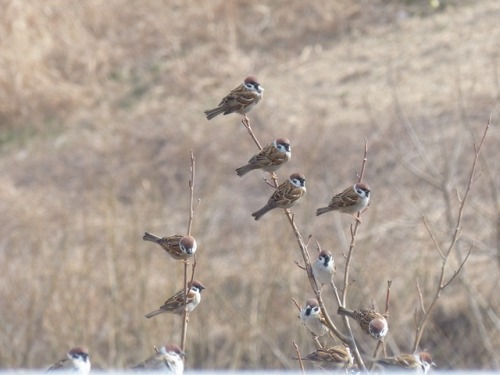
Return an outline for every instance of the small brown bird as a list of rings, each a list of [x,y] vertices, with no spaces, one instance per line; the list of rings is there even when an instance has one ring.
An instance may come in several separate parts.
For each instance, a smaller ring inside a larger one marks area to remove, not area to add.
[[[316,261],[312,265],[312,269],[315,279],[321,284],[327,284],[331,282],[336,270],[335,266],[335,262],[332,253],[328,251],[321,250]]]
[[[277,188],[264,207],[252,214],[255,220],[259,220],[262,216],[273,209],[278,208],[286,209],[292,207],[296,201],[306,193],[305,180],[304,175],[297,173],[293,173],[288,180],[284,182]]]
[[[353,367],[353,358],[351,354],[348,346],[342,345],[337,345],[327,349],[321,348],[311,353],[304,357],[301,357],[301,360],[306,361],[311,361],[317,364],[322,368],[327,369],[347,369]],[[298,359],[297,357],[293,357],[293,359]]]
[[[165,313],[171,313],[180,315],[184,314],[185,306],[187,307],[188,312],[192,312],[197,306],[201,300],[201,291],[206,288],[198,280],[194,280],[188,283],[189,290],[188,291],[187,300],[185,297],[185,292],[184,288],[178,291],[172,296],[164,302],[164,303],[160,308],[145,315],[148,319],[160,314]]]
[[[381,314],[373,310],[369,309],[362,309],[358,311],[351,310],[340,306],[337,311],[338,315],[348,316],[356,320],[364,333],[373,337],[379,340],[382,340],[388,332],[388,324],[386,318]]]
[[[184,362],[185,354],[177,344],[167,344],[159,348],[156,353],[149,357],[147,359],[133,367],[134,370],[161,370],[166,371],[167,374],[178,375],[182,375],[184,370]]]
[[[370,199],[370,189],[368,185],[362,182],[358,182],[340,193],[334,196],[327,207],[317,209],[316,216],[318,216],[328,212],[337,210],[337,211],[353,215],[367,207]]]
[[[250,76],[245,78],[244,82],[239,86],[231,91],[228,95],[224,97],[216,108],[205,111],[206,118],[210,120],[220,114],[227,115],[233,113],[237,113],[245,116],[250,111],[260,102],[263,96],[264,88],[260,85],[255,77]]]
[[[431,357],[429,353],[425,352],[414,354],[401,354],[397,356],[379,359],[374,361],[375,363],[385,368],[393,370],[400,370],[404,369],[413,370],[415,373],[425,375],[429,370],[432,366],[436,366]]]
[[[196,241],[192,236],[174,235],[167,237],[162,238],[150,233],[146,232],[143,237],[143,240],[153,242],[159,245],[173,258],[177,260],[185,260],[191,257],[195,254],[197,249],[197,245]]]
[[[291,150],[290,141],[286,138],[278,138],[270,144],[266,146],[257,154],[252,157],[246,165],[236,169],[237,175],[242,176],[251,171],[257,169],[262,169],[267,172],[271,173],[277,170],[291,158]]]
[[[88,375],[90,371],[91,366],[90,359],[87,349],[80,347],[75,347],[68,352],[66,357],[60,360],[48,368],[47,372],[50,372],[60,370],[75,372],[78,375]]]

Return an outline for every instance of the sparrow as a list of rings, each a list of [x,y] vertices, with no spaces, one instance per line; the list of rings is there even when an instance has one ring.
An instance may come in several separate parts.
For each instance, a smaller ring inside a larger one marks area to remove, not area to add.
[[[167,237],[162,238],[147,232],[144,233],[143,240],[152,242],[156,243],[162,247],[171,257],[177,260],[185,260],[193,256],[197,249],[197,245],[196,241],[192,236],[174,235]]]
[[[353,358],[350,351],[349,347],[344,345],[337,345],[326,349],[321,348],[311,353],[304,357],[299,358],[303,361],[311,361],[317,364],[322,368],[327,369],[347,369],[353,366]],[[293,359],[300,359],[297,357],[293,357]]]
[[[286,209],[292,207],[296,201],[306,193],[305,180],[304,175],[297,173],[293,173],[288,180],[281,184],[272,195],[265,206],[251,215],[258,221],[262,216],[271,210],[277,208],[281,208]]]
[[[421,374],[425,375],[432,366],[436,366],[431,357],[429,353],[425,352],[413,354],[401,354],[397,356],[379,359],[374,362],[379,365],[386,368],[394,370],[410,369],[415,371],[417,374]]]
[[[323,314],[316,299],[308,299],[304,308],[301,309],[299,317],[304,325],[317,337],[322,336],[327,333],[329,329],[326,324]]]
[[[159,348],[156,353],[149,357],[147,359],[133,367],[134,370],[159,370],[166,371],[166,373],[176,375],[182,375],[184,370],[184,362],[185,354],[177,344],[167,344]]]
[[[322,215],[327,212],[337,210],[343,213],[351,214],[353,215],[367,207],[370,199],[370,189],[368,185],[362,182],[358,182],[340,193],[334,196],[327,207],[317,209],[316,216]]]
[[[277,170],[291,158],[291,150],[290,141],[286,138],[279,138],[263,148],[259,153],[254,155],[248,162],[248,164],[237,169],[236,170],[238,176],[242,176],[247,173],[255,169],[262,169],[267,172],[271,173]]]
[[[330,252],[322,250],[319,254],[318,257],[312,265],[312,270],[315,278],[318,282],[322,284],[326,284],[330,283],[336,271],[334,258]]]
[[[78,375],[88,375],[90,371],[91,366],[90,359],[88,352],[85,348],[79,347],[75,347],[68,352],[66,357],[60,360],[48,368],[47,372],[50,372],[58,370],[63,370],[72,372],[76,371]]]
[[[193,279],[193,283],[189,282],[188,285],[189,288],[187,296],[186,305],[185,304],[185,292],[184,288],[180,290],[164,302],[164,303],[160,308],[145,315],[148,319],[160,314],[165,313],[171,313],[180,315],[184,314],[185,306],[187,307],[188,312],[192,312],[197,306],[201,300],[201,291],[206,288],[198,281],[194,280]]]
[[[388,331],[388,324],[386,318],[381,314],[373,310],[369,309],[362,309],[358,311],[351,310],[340,306],[337,311],[338,315],[348,316],[356,320],[364,333],[370,335],[376,339],[381,340],[385,337]]]
[[[244,82],[239,86],[231,91],[228,95],[224,97],[216,108],[205,111],[206,118],[210,120],[221,113],[225,115],[233,113],[237,113],[245,116],[251,110],[260,102],[263,96],[264,88],[260,85],[255,77],[250,76],[245,78]]]

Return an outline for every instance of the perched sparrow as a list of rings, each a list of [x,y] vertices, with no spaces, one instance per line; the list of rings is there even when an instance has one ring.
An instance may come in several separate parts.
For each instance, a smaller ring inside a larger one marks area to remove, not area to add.
[[[414,370],[417,374],[421,374],[425,375],[432,366],[436,366],[429,353],[424,352],[414,354],[402,354],[397,356],[379,359],[374,362],[386,368],[394,370],[409,369]]]
[[[293,173],[288,180],[283,183],[277,188],[264,207],[252,214],[255,220],[259,220],[262,216],[271,210],[277,208],[281,208],[286,209],[292,207],[296,201],[306,193],[305,180],[304,175],[297,173]]]
[[[195,239],[191,236],[174,235],[167,237],[161,238],[157,236],[147,232],[143,235],[143,240],[148,241],[154,242],[161,246],[171,257],[177,260],[184,260],[189,258],[193,256],[197,249],[197,244]]]
[[[51,372],[57,370],[63,370],[72,372],[76,371],[78,375],[88,375],[90,371],[91,365],[89,355],[86,349],[79,347],[75,347],[68,352],[66,358],[60,360],[50,367],[46,372]]]
[[[361,182],[359,182],[346,189],[342,192],[334,196],[328,206],[317,209],[316,214],[318,216],[327,212],[337,210],[343,213],[347,213],[353,215],[367,207],[370,197],[370,189],[368,185]]]
[[[353,358],[351,354],[348,346],[342,345],[337,345],[327,349],[321,348],[311,353],[304,357],[299,358],[304,361],[311,361],[317,363],[321,368],[328,369],[347,369],[353,366]],[[294,359],[298,359],[296,356]]]
[[[217,107],[213,109],[205,111],[206,118],[210,120],[220,114],[226,115],[232,113],[238,113],[245,116],[255,105],[259,103],[263,96],[264,88],[260,85],[255,77],[249,76],[244,81],[242,84],[233,90],[226,96],[221,101]]]
[[[184,313],[185,307],[185,292],[184,288],[177,292],[166,301],[164,303],[159,309],[151,312],[144,316],[148,319],[162,313],[171,313],[181,315]],[[189,288],[186,303],[188,312],[192,312],[201,301],[201,291],[206,288],[198,281],[193,280],[192,284],[188,283]]]
[[[361,309],[358,313],[358,311],[351,310],[340,306],[337,311],[338,315],[348,316],[356,320],[359,324],[363,332],[377,339],[382,340],[388,332],[388,324],[386,318],[381,314],[373,310],[369,309]]]
[[[327,251],[322,250],[319,254],[317,259],[312,265],[313,274],[317,281],[322,284],[326,284],[330,283],[335,273],[335,262],[333,257],[331,253]]]
[[[326,324],[323,314],[316,299],[307,299],[305,307],[301,309],[300,314],[300,318],[303,324],[316,336],[322,336],[327,333],[329,329]]]
[[[169,374],[182,375],[184,370],[184,363],[185,353],[175,344],[167,344],[158,349],[157,352],[132,368],[136,370],[160,370],[165,371]]]
[[[287,162],[291,157],[291,150],[290,141],[286,138],[278,138],[270,144],[263,148],[259,153],[255,155],[249,160],[248,164],[237,169],[236,170],[238,176],[242,176],[254,169],[262,169],[267,172],[271,173],[274,172]]]

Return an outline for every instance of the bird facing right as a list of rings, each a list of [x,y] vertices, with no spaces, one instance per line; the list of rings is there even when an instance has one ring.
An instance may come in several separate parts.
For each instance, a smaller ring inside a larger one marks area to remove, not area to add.
[[[358,182],[352,186],[347,188],[340,193],[334,196],[327,207],[317,209],[316,216],[318,216],[328,212],[337,210],[337,211],[353,215],[367,207],[370,199],[370,189],[368,185],[362,182]]]
[[[144,233],[143,240],[153,242],[161,246],[173,259],[180,260],[185,260],[193,256],[196,252],[197,248],[197,244],[195,239],[191,236],[178,235],[178,234],[167,237],[159,237],[155,235],[148,232]]]
[[[263,148],[259,153],[254,155],[248,162],[249,163],[237,169],[236,170],[238,176],[242,176],[251,171],[257,169],[261,169],[267,172],[271,173],[277,170],[288,161],[291,159],[291,150],[290,141],[286,138],[279,138]]]
[[[197,306],[201,300],[201,291],[206,288],[198,280],[194,280],[188,283],[188,288],[187,300],[186,300],[185,296],[185,292],[184,288],[178,291],[172,296],[164,302],[164,303],[160,308],[145,315],[148,319],[160,314],[165,313],[171,313],[179,315],[183,315],[186,306],[188,311],[188,312],[192,312]],[[185,299],[187,304],[185,305]]]
[[[393,370],[400,370],[404,369],[413,370],[416,374],[420,374],[425,375],[429,370],[432,366],[436,366],[431,357],[429,353],[425,352],[421,352],[414,354],[401,354],[397,356],[378,359],[375,363],[385,368]]]
[[[134,370],[160,370],[164,371],[168,374],[177,375],[182,375],[184,370],[184,362],[185,354],[177,344],[166,344],[158,349],[157,352],[132,368]]]
[[[250,111],[260,102],[263,96],[264,88],[261,86],[256,78],[252,76],[249,76],[244,79],[244,82],[223,98],[217,107],[210,110],[205,111],[206,117],[209,121],[220,114],[227,115],[233,113],[237,113],[245,116]]]
[[[286,209],[292,207],[296,201],[306,193],[305,176],[299,173],[293,173],[289,178],[278,187],[269,199],[265,206],[251,215],[258,221],[265,214],[273,209],[278,208]]]
[[[374,310],[368,309],[361,309],[358,311],[351,310],[340,306],[337,311],[338,315],[348,316],[356,320],[362,330],[365,334],[370,335],[376,339],[381,340],[385,337],[388,331],[388,324],[386,319],[383,315],[379,313]]]
[[[68,352],[66,357],[60,360],[48,368],[47,372],[50,372],[60,370],[75,372],[79,375],[88,375],[90,371],[91,366],[90,359],[88,352],[85,348],[79,347],[75,347]]]
[[[322,336],[328,332],[329,330],[324,317],[317,300],[313,298],[306,300],[306,305],[301,309],[299,317],[304,325],[317,337]]]

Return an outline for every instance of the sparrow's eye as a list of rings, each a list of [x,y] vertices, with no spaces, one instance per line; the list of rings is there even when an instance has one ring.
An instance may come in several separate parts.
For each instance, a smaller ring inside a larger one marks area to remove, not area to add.
[[[315,313],[319,312],[320,308],[319,310],[319,307],[315,307],[312,309]]]

